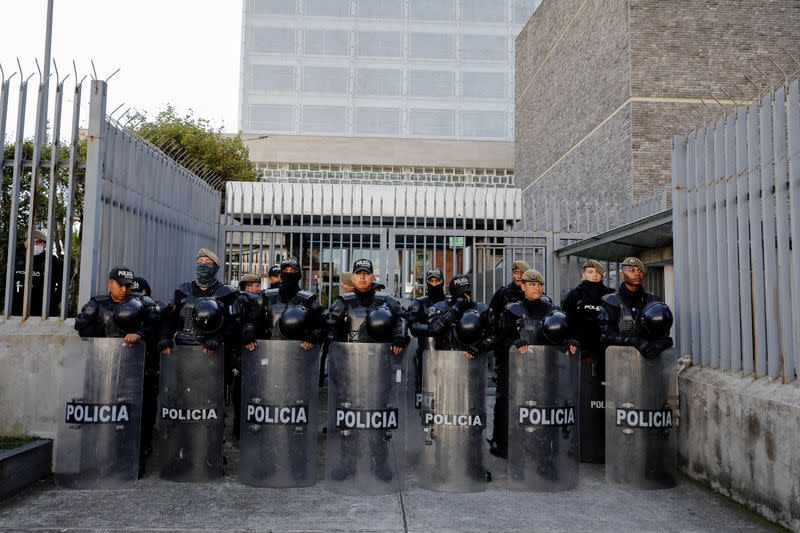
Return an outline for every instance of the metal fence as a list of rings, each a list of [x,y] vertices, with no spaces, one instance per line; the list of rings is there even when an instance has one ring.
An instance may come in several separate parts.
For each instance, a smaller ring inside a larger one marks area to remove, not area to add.
[[[238,182],[227,184],[225,221],[226,279],[237,280],[243,273],[254,273],[265,277],[269,267],[286,257],[296,257],[302,265],[305,288],[319,291],[324,305],[339,294],[340,273],[349,270],[354,259],[365,257],[373,260],[378,278],[387,286],[386,290],[406,302],[422,294],[425,271],[434,266],[441,268],[448,279],[455,273],[466,273],[471,276],[477,300],[488,301],[498,286],[510,282],[511,260],[522,259],[545,274],[548,292],[559,294],[559,276],[548,274],[556,272],[552,252],[558,245],[552,232],[534,232],[523,226],[519,190],[507,188],[467,187],[457,188],[420,185],[407,187],[380,185]]]
[[[673,139],[673,179],[677,338],[680,351],[706,366],[790,382],[796,381],[800,360],[800,256],[795,245],[800,241],[800,89],[797,79],[759,97],[749,105],[738,107],[714,123]]]
[[[5,149],[0,166],[3,170],[3,223],[0,248],[5,269],[4,316],[19,315],[28,319],[33,307],[31,292],[34,277],[43,277],[43,287],[60,286],[60,301],[50,306],[51,290],[43,290],[41,314],[45,319],[53,306],[62,320],[91,295],[105,292],[105,282],[109,269],[121,263],[149,280],[155,296],[163,297],[183,279],[193,276],[193,253],[201,246],[218,249],[220,193],[159,149],[106,114],[107,82],[93,78],[90,82],[88,129],[84,137],[80,129],[84,80],[75,75],[69,139],[62,139],[63,100],[66,79],[56,76],[53,112],[48,114],[49,76],[39,83],[34,136],[26,139],[26,109],[31,76],[0,79],[0,135]],[[13,140],[6,146],[10,94],[15,81],[19,87]],[[44,272],[34,269],[34,236],[37,230],[45,231]],[[64,258],[61,279],[54,274]],[[50,151],[49,161],[42,160],[42,153]],[[85,141],[85,162],[81,153]],[[48,121],[53,128],[47,136]],[[5,151],[14,152],[9,159]]]

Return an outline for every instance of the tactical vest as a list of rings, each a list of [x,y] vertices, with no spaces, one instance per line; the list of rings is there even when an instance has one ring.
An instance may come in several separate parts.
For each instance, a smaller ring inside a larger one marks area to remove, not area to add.
[[[542,343],[542,333],[546,314],[553,310],[554,306],[548,297],[542,295],[541,301],[547,305],[545,315],[538,317],[532,316],[522,301],[516,302],[509,307],[509,310],[518,317],[517,321],[520,338],[531,345],[536,345]]]
[[[301,290],[288,302],[284,302],[281,298],[279,288],[271,288],[261,292],[264,296],[264,309],[266,324],[269,328],[271,332],[271,338],[274,340],[287,340],[280,330],[279,323],[280,318],[283,313],[288,307],[297,306],[302,307],[310,311],[312,302],[316,295],[312,291]],[[307,324],[304,330],[307,331]]]
[[[194,312],[195,308],[201,301],[208,300],[218,300],[221,307],[225,309],[225,304],[219,300],[231,294],[231,288],[223,284],[218,285],[213,291],[204,291],[196,290],[192,282],[182,284],[179,290],[186,296],[182,303],[180,314],[180,326],[175,336],[175,340],[176,344],[187,345],[194,345],[199,344],[210,338],[214,337],[222,326],[216,331],[212,332],[201,332],[196,329],[194,323]]]
[[[120,338],[125,336],[125,333],[119,329],[113,319],[114,312],[116,311],[118,304],[108,295],[103,296],[98,296],[94,298],[98,305],[98,321],[104,325],[106,337],[113,338]]]
[[[358,297],[353,291],[340,296],[345,303],[347,307],[346,329],[347,333],[347,342],[375,342],[366,334],[366,320],[368,315],[371,310],[385,305],[388,300],[387,296],[376,292],[371,300],[366,307],[362,305]]]
[[[604,301],[613,306],[619,308],[619,317],[617,323],[618,331],[620,335],[633,335],[635,327],[635,312],[623,299],[619,297],[619,293],[615,292],[604,297]],[[646,301],[645,306],[646,305],[648,298],[646,297]]]

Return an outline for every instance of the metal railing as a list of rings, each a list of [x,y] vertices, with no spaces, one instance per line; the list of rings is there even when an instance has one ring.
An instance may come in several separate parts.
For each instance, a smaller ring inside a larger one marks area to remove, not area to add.
[[[42,303],[41,316],[67,317],[92,295],[105,292],[106,275],[113,266],[123,264],[149,280],[155,296],[166,297],[179,282],[193,276],[193,255],[199,247],[218,248],[220,193],[158,147],[106,114],[107,82],[91,79],[88,126],[85,138],[80,129],[84,79],[75,76],[69,141],[62,140],[63,96],[66,79],[60,79],[56,70],[53,114],[48,113],[47,99],[49,79],[40,82],[33,139],[25,139],[29,76],[19,78],[14,138],[6,145],[7,119],[14,75],[0,79],[0,139],[12,156],[7,159],[5,149],[0,164],[4,174],[3,205],[0,245],[5,273],[3,316],[32,316],[32,289],[34,278],[43,277]],[[34,266],[34,246],[37,230],[46,235],[43,272]],[[45,125],[53,125],[49,139]],[[84,162],[81,149],[84,141],[86,148]],[[57,303],[49,300],[60,292]],[[41,158],[49,150],[49,162]],[[56,275],[63,261],[62,275]]]
[[[698,128],[687,135],[673,137],[673,211],[677,316],[677,340],[680,351],[706,366],[791,382],[796,381],[800,360],[800,256],[796,247],[800,239],[800,90],[798,81],[794,80],[758,97],[752,103],[738,107],[711,125]]]

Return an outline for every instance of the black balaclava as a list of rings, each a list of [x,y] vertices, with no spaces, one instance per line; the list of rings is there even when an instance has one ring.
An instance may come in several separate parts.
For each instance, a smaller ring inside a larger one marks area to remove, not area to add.
[[[281,281],[279,289],[282,296],[287,297],[292,297],[300,291],[299,283],[302,278],[302,273],[300,270],[300,266],[297,260],[292,258],[282,261],[280,265],[281,271],[280,273]],[[294,267],[296,271],[294,272],[288,272],[284,270],[288,267]]]
[[[207,288],[213,285],[216,281],[216,275],[220,267],[215,264],[196,264],[196,281],[197,285],[203,288]]]
[[[426,295],[436,302],[444,300],[445,296],[444,289],[444,282],[437,285],[433,285],[427,282],[433,277],[437,277],[441,280],[443,280],[443,276],[441,270],[435,267],[426,272],[425,280],[426,284]]]

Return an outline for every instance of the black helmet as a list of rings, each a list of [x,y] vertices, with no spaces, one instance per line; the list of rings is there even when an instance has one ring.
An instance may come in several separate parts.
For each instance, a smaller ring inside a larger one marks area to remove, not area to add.
[[[483,330],[481,316],[477,310],[473,309],[469,309],[464,312],[459,320],[455,325],[455,336],[460,342],[466,345],[471,345],[481,340]]]
[[[657,340],[667,337],[673,324],[673,316],[672,312],[668,306],[662,302],[658,301],[649,304],[645,306],[637,320],[636,327],[637,335],[647,340]]]
[[[131,333],[141,327],[144,319],[145,311],[143,302],[138,298],[130,298],[119,304],[113,315],[113,320],[118,329],[126,333]]]
[[[553,344],[558,345],[563,343],[568,337],[568,322],[566,314],[561,311],[555,310],[557,311],[552,311],[545,316],[543,324],[543,333],[546,339]]]
[[[135,275],[133,282],[131,290],[132,292],[149,296],[151,295],[151,289],[149,284],[146,279]]]
[[[377,342],[387,342],[391,340],[394,334],[396,316],[389,308],[382,306],[370,311],[366,319],[366,332],[370,339]]]
[[[284,309],[278,321],[278,329],[283,337],[292,340],[302,340],[305,334],[309,311],[303,306],[293,305]]]
[[[449,285],[449,289],[451,296],[455,298],[460,297],[467,293],[471,293],[471,286],[470,281],[468,276],[461,274],[455,276],[451,278]]]
[[[193,323],[196,329],[203,333],[213,333],[220,329],[222,325],[224,317],[224,311],[222,306],[216,299],[201,299],[195,306],[193,316]]]

